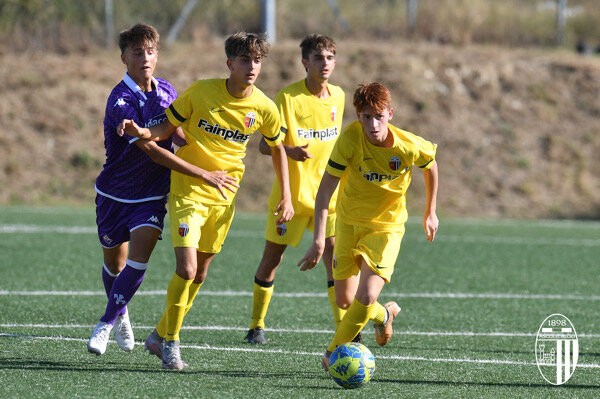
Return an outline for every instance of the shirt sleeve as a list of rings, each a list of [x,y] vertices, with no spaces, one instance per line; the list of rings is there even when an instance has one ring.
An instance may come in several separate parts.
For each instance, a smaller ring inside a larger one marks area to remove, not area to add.
[[[191,98],[192,97],[191,92],[193,91],[193,87],[190,87],[180,96],[175,99],[169,106],[165,111],[165,113],[170,123],[177,127],[181,126],[186,120],[190,118],[193,110]]]
[[[414,164],[420,168],[426,170],[430,168],[433,164],[436,155],[437,145],[415,135],[417,143],[417,150],[414,154]]]
[[[280,130],[281,134],[283,135],[287,134],[289,123],[288,118],[292,111],[290,108],[290,104],[287,102],[287,98],[282,92],[278,92],[276,96],[274,101],[276,106],[277,107],[281,125]]]
[[[279,112],[277,108],[274,103],[270,100],[268,100],[268,104],[263,115],[263,123],[259,129],[265,140],[270,147],[274,147],[281,143],[281,125],[280,121]]]
[[[115,131],[122,121],[125,119],[133,120],[138,126],[145,126],[141,119],[138,109],[134,105],[134,101],[138,101],[133,97],[126,96],[115,99],[111,99],[112,104],[108,105],[112,107],[110,110],[110,117],[112,126],[114,126]],[[125,134],[122,136],[131,144],[139,139]]]
[[[351,149],[349,145],[350,143],[346,138],[347,136],[342,133],[336,142],[332,151],[326,167],[326,171],[331,175],[337,177],[342,177],[347,167],[350,163],[351,155]]]

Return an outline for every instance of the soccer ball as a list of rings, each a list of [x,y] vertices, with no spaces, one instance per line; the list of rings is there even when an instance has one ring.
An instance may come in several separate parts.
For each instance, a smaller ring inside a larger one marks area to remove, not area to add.
[[[375,371],[375,366],[374,357],[367,347],[359,343],[348,342],[341,345],[336,348],[331,355],[329,362],[329,372],[334,381],[343,388],[350,389],[358,388],[369,382]]]

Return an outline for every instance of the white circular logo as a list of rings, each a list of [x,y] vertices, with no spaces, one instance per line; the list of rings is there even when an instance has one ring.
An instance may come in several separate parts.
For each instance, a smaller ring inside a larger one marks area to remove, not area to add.
[[[577,364],[579,351],[577,334],[573,325],[567,317],[561,314],[552,314],[543,321],[538,330],[535,347],[536,361],[539,370],[543,378],[549,383],[553,385],[562,385],[568,381],[575,371]]]

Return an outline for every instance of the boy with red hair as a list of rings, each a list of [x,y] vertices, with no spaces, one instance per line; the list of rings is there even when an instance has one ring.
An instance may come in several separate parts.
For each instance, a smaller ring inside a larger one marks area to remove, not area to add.
[[[331,352],[338,346],[352,340],[363,328],[370,319],[374,322],[377,343],[382,346],[388,343],[393,333],[392,322],[401,309],[395,301],[381,305],[377,300],[384,284],[390,282],[402,238],[407,217],[405,193],[411,181],[412,167],[417,166],[423,170],[427,192],[426,208],[423,224],[428,241],[433,242],[439,223],[436,212],[438,171],[435,159],[436,145],[387,123],[392,119],[391,96],[387,88],[379,83],[360,84],[355,92],[353,102],[358,119],[344,130],[335,144],[316,196],[313,245],[298,264],[303,271],[313,268],[321,258],[325,244],[325,230],[329,202],[343,175],[345,181],[339,193],[337,204],[336,243],[334,250],[333,276],[335,281],[336,302],[339,307],[347,310],[333,339],[322,359],[322,367],[328,371]]]

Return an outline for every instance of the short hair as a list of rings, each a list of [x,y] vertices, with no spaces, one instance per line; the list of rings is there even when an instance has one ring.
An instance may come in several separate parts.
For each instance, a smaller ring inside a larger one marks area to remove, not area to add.
[[[269,50],[269,45],[264,34],[242,32],[238,32],[228,37],[225,42],[225,51],[228,59],[232,59],[239,56],[248,55],[252,57],[266,57]]]
[[[391,95],[388,89],[379,82],[372,82],[374,83],[359,84],[354,94],[353,102],[356,112],[360,112],[369,106],[373,111],[380,112],[391,107]]]
[[[320,51],[324,49],[336,55],[336,45],[335,41],[331,38],[327,36],[319,34],[308,34],[302,41],[300,45],[302,56],[302,58],[308,60],[311,51]]]
[[[119,46],[121,50],[121,54],[125,52],[126,48],[135,46],[136,45],[142,45],[148,43],[153,45],[158,49],[159,39],[159,35],[156,29],[152,26],[141,23],[139,23],[129,29],[122,31],[119,35]]]

